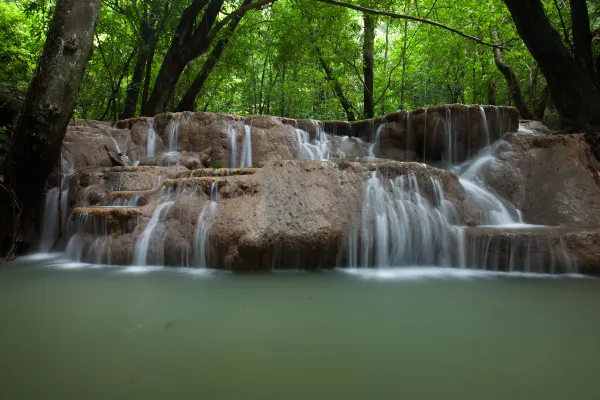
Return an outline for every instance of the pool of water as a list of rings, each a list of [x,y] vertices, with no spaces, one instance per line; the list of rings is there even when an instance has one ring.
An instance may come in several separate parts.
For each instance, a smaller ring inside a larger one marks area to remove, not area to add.
[[[600,343],[600,280],[590,278],[492,274],[431,268],[245,274],[180,269],[93,267],[54,260],[28,259],[0,266],[0,399],[457,399],[599,399]]]

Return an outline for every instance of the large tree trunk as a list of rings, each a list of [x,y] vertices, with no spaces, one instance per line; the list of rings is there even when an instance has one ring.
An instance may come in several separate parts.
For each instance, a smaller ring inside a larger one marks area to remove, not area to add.
[[[343,109],[346,114],[348,121],[355,121],[355,116],[353,112],[351,103],[345,96],[341,85],[334,75],[332,70],[324,58],[321,48],[318,46],[316,46],[316,50],[319,62],[324,71],[326,75],[326,79],[331,82],[333,86],[333,90],[337,97],[340,102]]]
[[[558,111],[565,121],[573,127],[600,126],[600,92],[588,70],[582,67],[563,45],[560,36],[551,25],[545,13],[540,0],[503,0],[512,16],[519,33],[534,58],[538,63],[547,81],[552,99]]]
[[[227,31],[221,39],[216,43],[204,64],[200,72],[196,77],[193,83],[188,89],[177,107],[175,111],[193,111],[195,108],[195,104],[196,98],[202,89],[207,79],[219,60],[222,54],[244,14],[240,14],[229,23]],[[244,0],[243,6],[250,4],[253,0]]]
[[[495,64],[505,78],[512,98],[516,107],[520,113],[522,118],[530,120],[536,119],[529,109],[523,97],[519,81],[511,67],[504,62],[500,48],[496,47],[493,51]],[[492,38],[497,42],[499,42],[498,36],[496,31],[492,31]]]
[[[76,95],[87,63],[92,54],[94,33],[101,0],[57,0],[54,15],[47,34],[47,39],[34,76],[29,88],[20,117],[9,144],[9,152],[0,169],[4,182],[0,187],[0,253],[5,256],[15,251],[15,247],[20,241],[21,227],[36,220],[35,210],[44,194],[46,180],[59,159],[63,139],[76,103]]]
[[[373,118],[374,116],[373,89],[374,91],[374,65],[373,52],[375,36],[376,18],[372,15],[365,13],[363,15],[364,30],[363,45],[363,68],[364,86],[363,90],[364,94],[364,118]]]
[[[180,77],[187,64],[207,50],[210,45],[208,36],[225,0],[193,0],[192,4],[184,10],[171,44],[166,54],[162,65],[157,76],[153,90],[147,103],[143,108],[143,115],[150,116],[164,112]],[[208,2],[198,26],[197,25],[198,16]]]
[[[120,116],[120,119],[125,119],[133,117],[136,111],[141,87],[146,67],[149,54],[149,46],[152,33],[152,29],[146,21],[142,30],[142,37],[139,46],[140,46],[132,78],[126,90],[126,97],[124,109]]]
[[[592,48],[592,34],[590,28],[590,21],[587,7],[586,0],[570,0],[572,20],[573,42],[575,55],[583,67],[587,69],[588,73],[592,76],[594,75],[594,68]]]

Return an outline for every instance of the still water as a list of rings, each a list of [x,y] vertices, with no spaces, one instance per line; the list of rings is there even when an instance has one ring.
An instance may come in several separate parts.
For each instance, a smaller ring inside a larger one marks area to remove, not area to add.
[[[399,269],[376,272],[344,271],[305,273],[234,274],[222,272],[137,268],[94,268],[65,264],[55,260],[21,260],[0,267],[0,399],[419,399],[600,399],[600,281],[592,278],[495,275],[436,269]]]

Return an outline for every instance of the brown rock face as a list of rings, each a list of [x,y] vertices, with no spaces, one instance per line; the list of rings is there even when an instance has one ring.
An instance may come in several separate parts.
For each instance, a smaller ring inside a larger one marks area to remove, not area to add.
[[[526,222],[534,224],[575,227],[600,227],[600,188],[597,183],[600,178],[598,162],[592,154],[582,135],[552,135],[532,133],[507,134],[506,141],[510,144],[499,151],[495,160],[482,170],[481,175],[485,184],[510,201],[520,209]]]
[[[390,163],[370,164],[311,161],[279,161],[269,163],[260,170],[230,170],[231,175],[209,176],[208,172],[197,173],[198,177],[189,177],[181,172],[163,182],[163,190],[148,198],[146,205],[140,208],[139,226],[132,232],[119,228],[118,232],[109,232],[110,263],[132,263],[134,252],[125,243],[137,243],[159,204],[163,204],[157,232],[153,234],[157,241],[148,249],[148,263],[172,265],[199,265],[205,262],[210,266],[240,270],[283,268],[313,269],[335,267],[345,255],[349,232],[360,226],[365,183],[376,169],[384,180],[411,174],[419,185],[425,199],[433,204],[437,201],[432,179],[438,180],[444,186],[446,198],[455,205],[458,223],[464,223],[470,216],[464,207],[465,193],[455,174],[421,164],[411,163]],[[198,231],[207,220],[201,217],[206,211],[210,196],[219,201],[214,205],[215,213],[206,228],[208,232],[206,243],[198,243]],[[120,220],[131,220],[129,209],[116,209],[109,213],[103,208],[78,209],[77,214],[85,212],[96,217],[121,215]],[[205,260],[198,260],[201,251],[205,253]]]
[[[507,271],[600,273],[600,166],[581,135],[554,135],[541,124],[527,121],[519,128],[516,109],[453,105],[391,114],[374,120],[356,122],[297,120],[273,117],[248,117],[209,113],[160,114],[153,119],[137,118],[119,122],[116,129],[99,123],[75,120],[70,126],[63,152],[76,171],[69,179],[68,204],[72,212],[69,254],[79,260],[117,264],[134,264],[144,235],[150,238],[144,251],[143,265],[204,266],[236,270],[309,269],[366,264],[353,259],[350,248],[370,243],[372,253],[385,238],[375,235],[362,235],[378,228],[378,220],[389,234],[388,248],[419,246],[414,261],[423,266],[430,258],[439,265]],[[474,181],[520,209],[526,222],[545,227],[487,227],[486,207],[476,202],[465,180]],[[431,166],[460,163],[500,138],[504,138],[480,162],[459,168],[461,180],[454,173]],[[111,167],[104,147],[115,148],[115,141],[139,167]],[[251,127],[252,168],[239,168],[247,127]],[[156,127],[155,157],[146,157],[147,134],[150,124]],[[402,184],[420,196],[397,197],[396,191]],[[374,171],[380,182],[376,194],[369,187]],[[328,156],[331,161],[300,161],[319,154]],[[370,253],[366,265],[378,265]],[[376,195],[386,198],[383,206],[377,202]],[[405,230],[401,233],[391,231],[401,224]],[[230,148],[233,136],[235,159]],[[101,208],[116,203],[118,208]],[[308,139],[313,143],[301,146]]]

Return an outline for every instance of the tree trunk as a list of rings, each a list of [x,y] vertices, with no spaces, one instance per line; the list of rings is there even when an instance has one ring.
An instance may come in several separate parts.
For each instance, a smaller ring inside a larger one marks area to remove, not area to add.
[[[408,21],[404,21],[403,49],[402,50],[402,70],[401,87],[400,104],[401,102],[400,110],[403,111],[406,109],[406,102],[405,98],[406,86],[406,78],[407,56],[408,34]]]
[[[150,40],[152,36],[152,27],[148,25],[150,23],[145,21],[142,31],[142,36],[139,45],[140,46],[132,78],[126,90],[126,97],[124,109],[119,118],[124,119],[130,118],[134,116],[136,111],[141,87],[144,76],[144,72],[148,61]]]
[[[363,16],[364,29],[363,46],[363,68],[364,86],[363,90],[364,96],[364,109],[363,114],[366,119],[374,117],[374,105],[373,101],[374,79],[374,67],[373,52],[375,35],[376,19],[373,15],[364,13]]]
[[[200,72],[196,77],[192,84],[188,89],[177,107],[175,111],[193,111],[195,108],[195,104],[196,98],[202,89],[207,79],[219,60],[224,50],[228,44],[236,28],[243,17],[242,13],[229,23],[227,31],[221,39],[216,43],[204,64]],[[253,0],[244,0],[243,6],[250,4]]]
[[[575,56],[592,77],[594,74],[594,67],[592,51],[592,34],[590,28],[590,22],[586,0],[570,0],[572,23],[573,41]]]
[[[21,235],[23,225],[36,222],[36,208],[43,197],[46,181],[60,156],[62,141],[75,106],[77,93],[86,65],[92,54],[94,33],[101,2],[101,0],[57,0],[54,15],[48,31],[45,45],[29,88],[19,120],[10,141],[8,154],[0,168],[1,173],[4,177],[4,183],[0,185],[0,253],[5,256],[13,253],[18,245],[24,245]]]
[[[210,45],[209,34],[225,0],[193,0],[192,4],[185,9],[158,74],[153,90],[147,103],[143,108],[143,115],[150,116],[164,112],[182,73],[188,63],[206,51]],[[198,16],[204,8],[204,12],[197,27]]]
[[[561,117],[573,127],[600,126],[600,93],[587,69],[583,68],[564,46],[559,35],[550,23],[544,12],[541,0],[504,0],[513,18],[519,34],[527,46],[533,57],[537,61],[550,89],[550,95]]]
[[[495,88],[496,86],[495,80],[491,79],[488,81],[487,100],[488,98],[487,103],[489,105],[496,105],[496,92]]]
[[[539,102],[534,111],[534,115],[536,119],[541,120],[539,121],[543,120],[545,112],[548,107],[550,99],[550,94],[548,86],[545,86],[540,95],[540,99]]]
[[[511,67],[504,62],[500,48],[494,48],[493,52],[495,64],[505,78],[512,98],[518,111],[520,112],[522,118],[529,120],[535,119],[535,116],[531,113],[523,97],[519,81]],[[497,42],[499,42],[497,31],[493,30],[492,33],[492,38]]]
[[[340,84],[333,74],[331,67],[327,63],[322,54],[320,47],[316,46],[317,54],[319,62],[324,71],[326,75],[327,80],[331,82],[333,86],[333,90],[337,97],[340,102],[343,109],[346,114],[348,121],[355,121],[355,116],[352,110],[352,106],[349,100],[345,96],[342,88]]]

